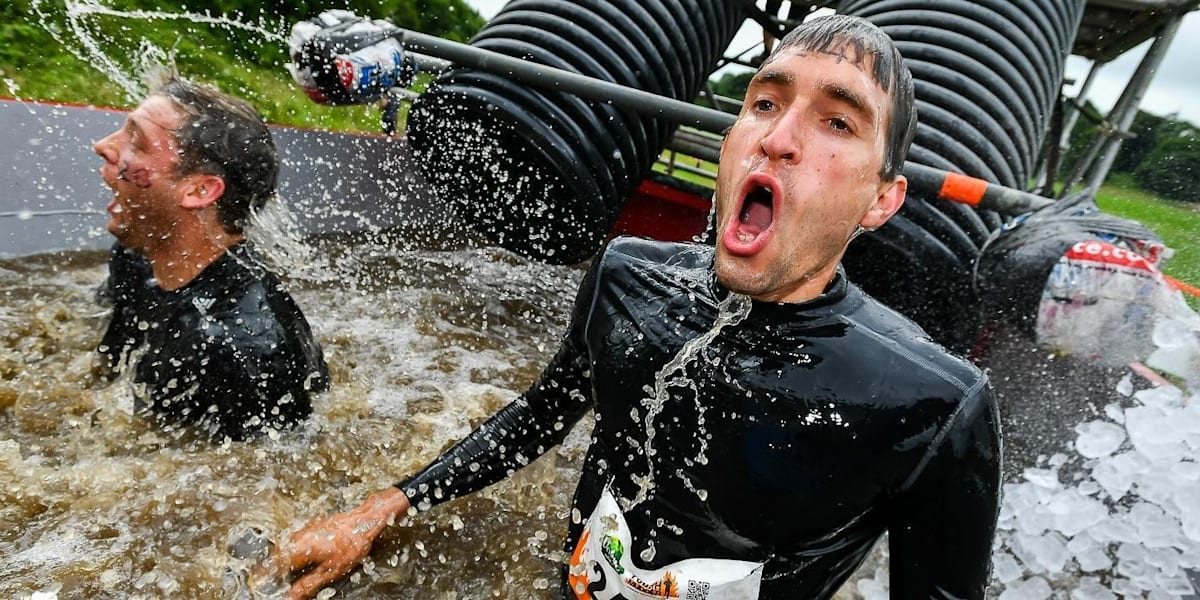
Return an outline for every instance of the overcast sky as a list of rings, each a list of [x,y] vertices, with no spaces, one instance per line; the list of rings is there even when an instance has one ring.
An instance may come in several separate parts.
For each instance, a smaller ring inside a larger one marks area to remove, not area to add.
[[[1200,12],[1192,12],[1184,20],[1169,50],[1142,103],[1143,110],[1161,115],[1176,113],[1182,118],[1200,126],[1200,34]],[[1118,97],[1149,46],[1149,41],[1101,68],[1088,97],[1103,110],[1109,110]],[[732,50],[739,51],[761,41],[761,29],[751,23],[746,23],[730,45]],[[1068,94],[1074,94],[1086,76],[1091,64],[1088,60],[1072,56],[1067,65],[1067,76],[1076,80],[1075,86],[1067,88]],[[486,18],[491,18],[506,4],[507,0],[464,0]]]

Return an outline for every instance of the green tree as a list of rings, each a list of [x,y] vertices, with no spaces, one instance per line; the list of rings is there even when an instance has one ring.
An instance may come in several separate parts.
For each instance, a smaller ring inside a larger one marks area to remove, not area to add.
[[[754,74],[753,70],[734,73],[726,73],[720,77],[711,81],[713,92],[719,95],[739,100],[743,98],[748,87],[750,81]]]
[[[1200,136],[1196,135],[1193,130],[1192,134],[1172,137],[1159,145],[1142,163],[1134,173],[1135,180],[1144,189],[1172,199],[1193,202],[1200,202]]]
[[[1170,119],[1139,110],[1129,129],[1132,136],[1124,140],[1112,166],[1112,172],[1134,172],[1143,160],[1155,150],[1159,142],[1159,131]]]

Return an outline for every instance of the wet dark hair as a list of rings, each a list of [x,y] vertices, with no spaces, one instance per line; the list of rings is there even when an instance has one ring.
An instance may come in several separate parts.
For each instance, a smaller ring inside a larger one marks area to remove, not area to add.
[[[890,92],[892,103],[889,117],[884,158],[880,173],[882,179],[892,179],[900,174],[916,129],[917,117],[914,100],[914,91],[911,73],[891,38],[872,23],[859,17],[844,15],[831,15],[810,20],[800,25],[785,36],[773,52],[772,58],[790,50],[838,54],[848,47],[853,50],[855,63],[861,65],[867,57],[871,57],[871,77],[886,92]]]
[[[273,138],[262,117],[248,102],[225,94],[214,88],[180,79],[172,79],[155,90],[152,95],[162,95],[172,100],[184,113],[183,123],[175,134],[180,146],[179,173],[183,175],[201,173],[218,176],[225,182],[225,191],[217,201],[218,214],[225,229],[232,233],[241,233],[252,211],[260,209],[275,193],[279,168],[279,161]]]

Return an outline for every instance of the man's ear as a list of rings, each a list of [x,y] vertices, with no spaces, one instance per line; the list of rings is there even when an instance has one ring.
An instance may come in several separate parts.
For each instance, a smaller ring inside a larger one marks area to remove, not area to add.
[[[221,177],[209,174],[194,174],[186,178],[183,197],[180,201],[180,206],[187,209],[201,209],[212,205],[224,194],[225,182]]]
[[[895,179],[881,183],[874,203],[869,207],[860,224],[865,229],[874,230],[886,223],[901,207],[906,197],[907,187],[907,180],[905,176],[899,174]]]

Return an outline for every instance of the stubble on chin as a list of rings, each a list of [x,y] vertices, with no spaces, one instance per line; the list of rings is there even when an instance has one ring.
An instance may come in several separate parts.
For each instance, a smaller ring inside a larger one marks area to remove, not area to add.
[[[745,263],[729,256],[722,257],[719,251],[714,264],[715,277],[718,283],[723,287],[733,292],[749,296],[753,296],[759,292],[763,284],[764,274],[755,272]]]

